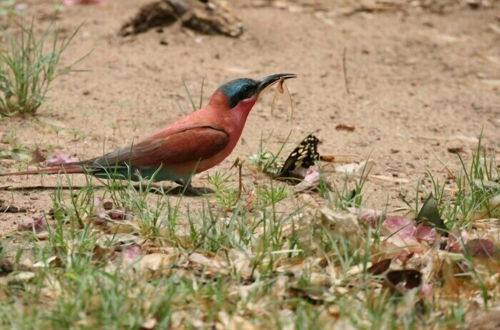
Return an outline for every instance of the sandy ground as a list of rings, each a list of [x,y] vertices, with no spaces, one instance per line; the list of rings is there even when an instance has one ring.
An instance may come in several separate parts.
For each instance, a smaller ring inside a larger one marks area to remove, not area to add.
[[[331,16],[299,3],[290,10],[267,6],[253,6],[247,1],[232,1],[245,26],[244,35],[237,39],[197,34],[177,26],[125,38],[117,36],[120,26],[137,12],[138,6],[150,0],[109,0],[106,4],[69,7],[59,14],[55,23],[68,33],[83,23],[80,31],[64,56],[66,64],[92,51],[78,67],[89,71],[63,76],[53,84],[49,97],[36,118],[28,119],[11,118],[0,120],[0,137],[17,137],[17,142],[32,149],[37,146],[50,152],[69,152],[81,159],[94,157],[148,135],[182,115],[176,100],[189,111],[183,79],[198,99],[201,82],[205,80],[204,102],[219,85],[233,78],[244,77],[258,78],[271,73],[290,72],[298,74],[299,78],[288,82],[296,106],[293,120],[288,120],[286,97],[271,116],[272,93],[263,97],[251,113],[239,145],[231,156],[214,170],[228,171],[237,156],[246,160],[259,150],[262,137],[267,149],[276,151],[291,131],[286,148],[288,152],[307,134],[313,132],[321,139],[320,152],[337,155],[352,155],[356,161],[371,157],[375,163],[372,174],[407,180],[405,184],[370,179],[367,188],[368,206],[393,209],[402,205],[399,194],[414,195],[416,183],[429,170],[442,179],[447,177],[447,169],[456,170],[461,166],[457,155],[448,151],[454,149],[467,161],[477,144],[477,137],[483,132],[483,145],[498,158],[500,142],[500,5],[494,1],[491,7],[474,10],[462,7],[438,14],[428,11],[388,11]],[[49,211],[51,190],[18,191],[0,191],[0,198],[27,208],[27,212],[0,214],[0,230],[10,229],[19,219]],[[42,27],[50,23],[47,18],[53,11],[52,1],[28,1],[28,14],[34,14],[36,24]],[[55,185],[55,178],[24,177],[0,178],[0,186]],[[1,171],[19,169],[19,161],[0,160]],[[356,126],[353,132],[334,129],[339,123]],[[201,174],[193,181],[198,187],[206,184],[206,174]],[[251,180],[250,171],[244,168],[245,180]],[[343,65],[344,49],[346,78]]]

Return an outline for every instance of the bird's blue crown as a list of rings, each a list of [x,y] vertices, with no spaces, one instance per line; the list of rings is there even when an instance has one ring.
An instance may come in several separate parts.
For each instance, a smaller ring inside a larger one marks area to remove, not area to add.
[[[221,91],[226,95],[229,100],[230,106],[232,108],[236,106],[239,102],[243,100],[253,96],[258,90],[259,83],[253,79],[245,78],[239,78],[226,83],[217,89]]]

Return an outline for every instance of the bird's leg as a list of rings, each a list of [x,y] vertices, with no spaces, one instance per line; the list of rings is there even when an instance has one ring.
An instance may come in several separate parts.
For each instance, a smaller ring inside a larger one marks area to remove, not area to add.
[[[134,183],[133,186],[136,190],[146,191],[157,194],[162,194],[165,192],[169,192],[167,191],[171,188],[164,187],[164,186],[146,182],[144,181],[139,182],[141,183]]]
[[[191,185],[191,180],[187,180],[185,181],[181,179],[174,181],[181,186],[180,189],[181,187],[182,194],[190,196],[202,196],[203,194],[204,193],[195,188]]]

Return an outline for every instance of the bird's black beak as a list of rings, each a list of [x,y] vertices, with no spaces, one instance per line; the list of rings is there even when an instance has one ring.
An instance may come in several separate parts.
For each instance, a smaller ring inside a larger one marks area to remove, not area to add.
[[[279,74],[275,74],[267,76],[261,79],[259,84],[258,87],[258,91],[259,93],[267,87],[277,82],[281,79],[285,80],[297,77],[297,75],[296,74],[288,73],[277,73]]]

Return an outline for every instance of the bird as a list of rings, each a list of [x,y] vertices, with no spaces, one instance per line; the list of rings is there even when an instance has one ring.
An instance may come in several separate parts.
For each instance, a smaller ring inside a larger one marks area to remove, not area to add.
[[[16,172],[0,173],[0,176],[50,174],[77,174],[85,173],[100,178],[112,178],[136,181],[150,180],[154,182],[165,181],[173,181],[190,190],[193,175],[207,170],[219,164],[230,155],[237,144],[245,125],[248,116],[262,91],[272,84],[296,77],[293,73],[276,73],[257,80],[249,78],[241,78],[232,80],[220,86],[211,96],[207,105],[177,120],[151,135],[132,145],[108,153],[102,156],[83,161],[67,163],[55,166]]]

